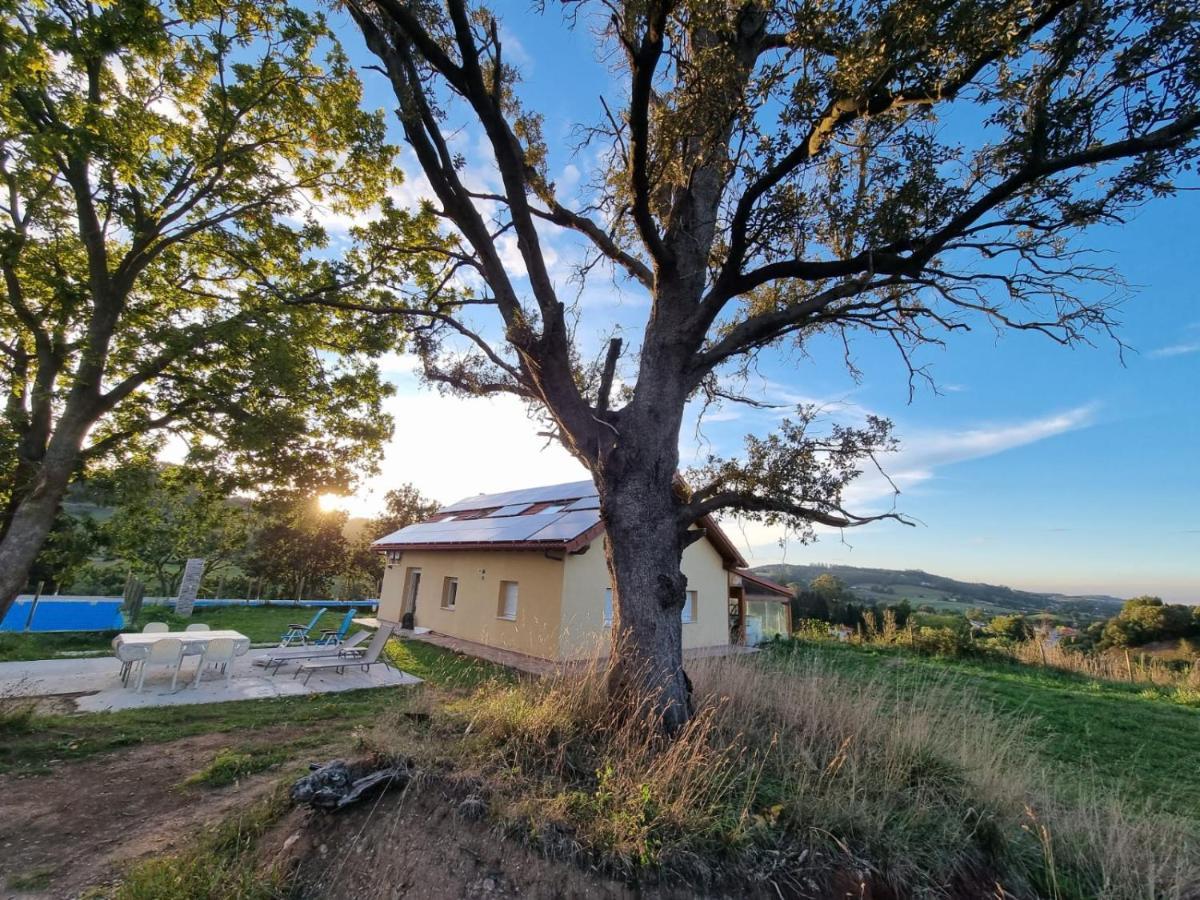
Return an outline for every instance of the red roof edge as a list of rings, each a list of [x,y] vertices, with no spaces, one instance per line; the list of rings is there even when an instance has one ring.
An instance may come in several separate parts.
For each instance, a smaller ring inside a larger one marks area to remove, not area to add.
[[[792,597],[792,591],[788,588],[762,576],[756,574],[745,568],[741,568],[736,571],[744,580],[756,585],[770,592],[775,593],[790,600]]]
[[[535,551],[553,549],[570,549],[568,542],[557,540],[548,541],[488,542],[445,542],[409,543],[399,542],[383,544],[377,542],[371,546],[377,552],[386,552],[390,550],[412,551],[433,550],[520,550]]]
[[[711,515],[706,515],[696,522],[699,526],[706,530],[706,534],[724,560],[727,568],[735,570],[746,566],[747,562],[732,541],[720,527]]]

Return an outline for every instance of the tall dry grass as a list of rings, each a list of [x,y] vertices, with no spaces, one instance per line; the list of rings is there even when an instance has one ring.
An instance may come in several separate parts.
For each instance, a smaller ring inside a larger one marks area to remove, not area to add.
[[[1200,668],[1196,665],[1184,666],[1132,649],[1127,652],[1115,649],[1106,652],[1088,653],[1034,639],[1014,645],[1011,652],[1014,658],[1025,664],[1045,666],[1094,678],[1150,684],[1157,686],[1200,690]]]
[[[934,679],[921,690],[902,694],[886,683],[846,679],[811,660],[794,659],[775,668],[737,657],[699,661],[688,667],[695,686],[696,716],[674,740],[661,738],[650,715],[616,714],[605,701],[600,668],[514,685],[494,685],[451,707],[451,725],[470,735],[479,766],[513,816],[537,835],[567,835],[566,845],[581,847],[626,877],[658,872],[700,883],[735,880],[758,889],[810,896],[849,886],[868,893],[885,886],[903,895],[938,897],[998,895],[1066,897],[1188,897],[1200,894],[1200,871],[1195,836],[1178,822],[1141,820],[1099,795],[1089,803],[1069,807],[1047,790],[1013,722],[970,712],[958,689]]]

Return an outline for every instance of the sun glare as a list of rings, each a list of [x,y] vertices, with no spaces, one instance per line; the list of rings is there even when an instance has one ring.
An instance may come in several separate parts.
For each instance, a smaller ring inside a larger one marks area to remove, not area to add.
[[[319,495],[318,500],[319,507],[322,512],[330,512],[341,508],[346,498],[341,495],[333,493],[326,493]]]

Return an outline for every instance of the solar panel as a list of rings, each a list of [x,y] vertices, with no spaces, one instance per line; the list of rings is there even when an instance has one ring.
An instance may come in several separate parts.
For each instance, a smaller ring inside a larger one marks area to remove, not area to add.
[[[440,512],[449,512],[521,504],[529,505],[540,502],[595,496],[596,489],[592,480],[529,488],[492,494],[482,494],[467,498],[442,508]]]
[[[580,510],[559,514],[553,521],[532,535],[531,540],[538,541],[566,541],[577,537],[599,522],[599,514],[593,510]]]
[[[599,510],[600,504],[598,496],[584,497],[575,501],[566,507],[567,511],[590,510]]]
[[[519,515],[527,509],[533,504],[525,503],[518,503],[505,506],[495,510],[488,515],[488,518],[499,518]]]

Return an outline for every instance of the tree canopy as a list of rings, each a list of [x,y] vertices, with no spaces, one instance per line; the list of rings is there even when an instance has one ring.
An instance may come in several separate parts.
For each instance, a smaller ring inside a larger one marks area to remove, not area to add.
[[[121,0],[112,3],[60,0],[39,4],[0,0],[0,374],[6,395],[0,433],[0,606],[20,588],[71,477],[98,461],[149,454],[174,433],[198,464],[217,467],[249,486],[297,491],[340,486],[375,463],[391,423],[379,406],[386,391],[372,358],[397,344],[395,330],[344,311],[296,304],[301,298],[353,295],[362,281],[345,261],[332,255],[324,221],[363,213],[398,180],[381,113],[365,112],[359,80],[321,15],[275,0],[203,4]]]
[[[749,440],[746,460],[712,458],[684,486],[678,481],[680,428],[688,401],[737,402],[757,355],[768,346],[804,350],[822,334],[849,340],[876,335],[894,344],[915,381],[923,375],[920,348],[977,323],[1038,332],[1067,345],[1111,330],[1115,274],[1095,261],[1081,234],[1177,189],[1177,177],[1200,153],[1200,11],[1192,4],[1129,0],[874,0],[824,5],[798,0],[734,4],[678,0],[567,4],[567,23],[590,28],[615,71],[613,86],[579,128],[600,164],[580,204],[561,197],[551,177],[541,116],[522,105],[519,80],[493,13],[462,1],[348,0],[347,6],[394,89],[402,131],[432,188],[445,242],[433,248],[444,275],[412,284],[387,283],[367,306],[409,322],[427,380],[470,395],[515,394],[541,411],[554,435],[592,472],[600,493],[616,618],[610,684],[619,696],[639,686],[653,691],[671,728],[688,716],[679,624],[685,586],[679,559],[710,515],[731,511],[790,526],[807,538],[816,525],[846,528],[898,514],[847,510],[843,493],[862,465],[892,445],[889,423],[820,428],[806,408],[774,435]],[[573,234],[588,250],[579,278],[605,276],[649,298],[644,324],[629,346],[619,333],[594,353],[575,340],[581,310],[565,302],[548,264],[544,236],[550,230]],[[506,267],[500,241],[515,238],[522,278]],[[464,152],[448,138],[463,127],[479,138]],[[495,189],[481,189],[463,173],[493,171]]]

